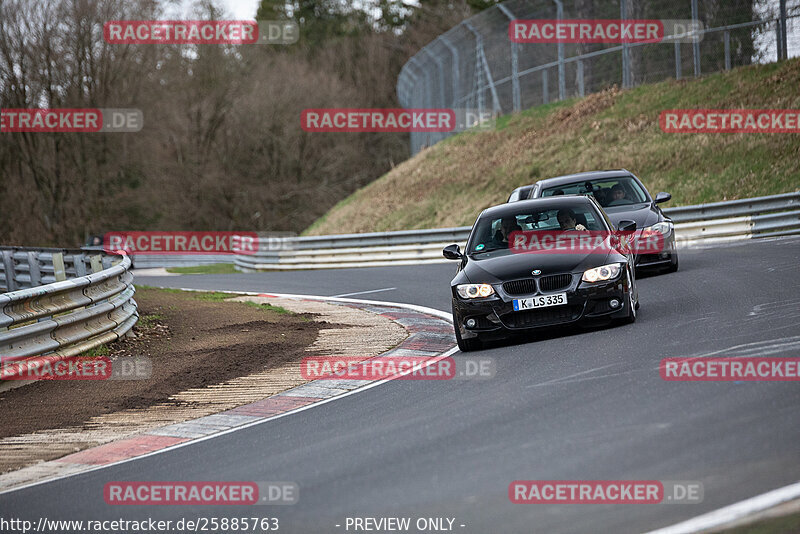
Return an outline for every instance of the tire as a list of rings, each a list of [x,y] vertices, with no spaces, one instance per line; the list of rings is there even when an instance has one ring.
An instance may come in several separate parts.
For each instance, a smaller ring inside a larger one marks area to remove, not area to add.
[[[679,265],[678,257],[677,253],[673,253],[671,257],[671,263],[665,270],[666,273],[673,273],[678,271]]]
[[[629,297],[627,305],[628,311],[628,315],[624,318],[620,320],[621,324],[632,324],[636,322],[637,316],[637,311],[639,307],[638,299],[634,302],[635,285],[635,280],[629,274]]]
[[[477,337],[468,339],[463,339],[460,333],[460,329],[458,325],[454,324],[454,328],[456,340],[459,348],[462,352],[469,352],[479,350],[482,346],[481,340]]]
[[[482,349],[482,344],[479,338],[463,339],[460,334],[458,327],[455,327],[455,334],[458,346],[461,352],[469,352]]]

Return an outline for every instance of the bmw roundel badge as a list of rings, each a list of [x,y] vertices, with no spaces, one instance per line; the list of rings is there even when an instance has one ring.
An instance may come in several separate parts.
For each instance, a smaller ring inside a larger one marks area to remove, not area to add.
[[[534,269],[532,272],[532,275],[536,276],[541,275],[542,271],[538,269]]]

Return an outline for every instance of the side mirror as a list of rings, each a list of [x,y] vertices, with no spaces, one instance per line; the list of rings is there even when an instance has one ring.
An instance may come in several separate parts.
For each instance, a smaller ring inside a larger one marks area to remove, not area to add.
[[[636,230],[637,226],[635,221],[629,220],[620,220],[617,226],[619,232],[632,232]]]
[[[449,245],[443,249],[443,255],[446,259],[451,260],[462,260],[464,257],[460,250],[460,246],[457,244]]]
[[[657,204],[669,201],[671,198],[671,194],[666,192],[659,192],[656,196],[654,202]]]

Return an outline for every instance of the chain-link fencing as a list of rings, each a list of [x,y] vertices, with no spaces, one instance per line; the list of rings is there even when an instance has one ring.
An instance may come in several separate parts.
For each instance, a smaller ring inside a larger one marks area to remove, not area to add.
[[[797,50],[796,18],[800,16],[800,0],[776,0],[772,3],[747,0],[720,2],[709,0],[685,0],[678,2],[645,2],[641,0],[611,0],[598,5],[590,0],[576,0],[566,3],[559,0],[507,0],[462,22],[424,47],[405,64],[398,77],[397,92],[401,105],[406,108],[447,108],[471,111],[475,116],[502,115],[574,96],[584,96],[615,85],[625,88],[672,78],[695,77],[744,65],[786,59],[790,50]],[[597,43],[582,42],[540,43],[513,42],[508,27],[514,20],[683,20],[696,25],[690,35],[666,34],[659,42]],[[445,138],[454,132],[413,132],[410,139],[412,154]]]

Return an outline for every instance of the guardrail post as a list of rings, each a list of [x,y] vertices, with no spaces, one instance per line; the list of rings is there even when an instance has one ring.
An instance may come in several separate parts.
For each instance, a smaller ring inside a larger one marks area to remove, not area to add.
[[[99,272],[103,270],[102,260],[100,255],[95,255],[90,257],[90,261],[92,272],[95,273]]]
[[[63,253],[58,252],[52,254],[52,259],[54,271],[54,276],[56,281],[62,281],[66,280],[66,273],[64,261]]]
[[[13,256],[13,251],[2,251],[2,257],[4,265],[5,277],[7,289],[8,292],[14,291],[18,289],[18,285],[16,279],[16,274]]]
[[[38,259],[38,254],[33,251],[27,252],[29,271],[31,288],[42,284],[40,267]]]

